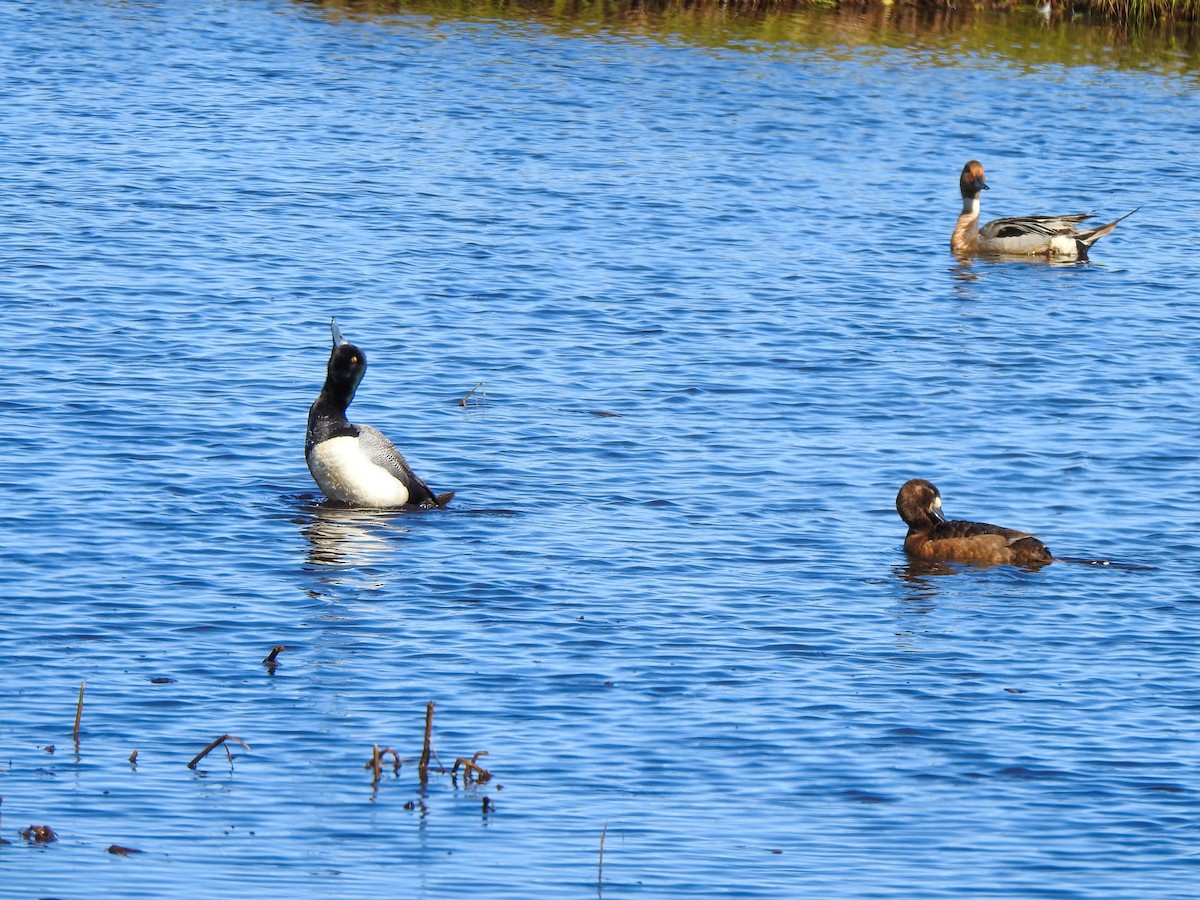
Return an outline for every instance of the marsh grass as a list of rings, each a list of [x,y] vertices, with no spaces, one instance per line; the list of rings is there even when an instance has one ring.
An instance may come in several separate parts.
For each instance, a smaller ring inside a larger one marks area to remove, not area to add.
[[[386,15],[421,9],[440,8],[447,12],[457,11],[499,15],[539,14],[559,18],[585,18],[591,20],[608,21],[646,16],[719,15],[729,17],[789,13],[823,9],[868,12],[874,9],[903,8],[928,11],[997,10],[1038,10],[1047,15],[1090,15],[1108,21],[1133,24],[1152,22],[1200,22],[1200,0],[893,0],[869,0],[865,2],[834,0],[415,0],[303,0],[313,5],[354,15]]]

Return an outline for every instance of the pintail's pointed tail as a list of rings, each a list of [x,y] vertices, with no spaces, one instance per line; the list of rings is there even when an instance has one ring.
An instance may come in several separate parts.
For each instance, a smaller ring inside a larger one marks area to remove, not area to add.
[[[1086,255],[1086,251],[1097,241],[1113,231],[1120,222],[1136,213],[1141,207],[1139,207],[1111,222],[1093,229],[1080,232],[1077,236],[1077,240],[1081,248],[1081,256]]]

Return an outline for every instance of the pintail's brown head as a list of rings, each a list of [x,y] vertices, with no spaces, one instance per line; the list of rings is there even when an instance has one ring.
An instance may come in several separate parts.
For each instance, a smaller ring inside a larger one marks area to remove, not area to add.
[[[960,190],[964,199],[971,199],[978,196],[980,191],[990,189],[986,183],[984,169],[980,162],[973,160],[964,165],[960,178]]]

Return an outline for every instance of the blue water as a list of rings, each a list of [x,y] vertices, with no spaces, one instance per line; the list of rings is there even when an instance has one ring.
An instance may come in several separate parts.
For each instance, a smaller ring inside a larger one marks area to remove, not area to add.
[[[1200,293],[1194,245],[1198,73],[1174,49],[1137,60],[1028,61],[1036,20],[1007,47],[952,31],[875,44],[860,32],[812,40],[699,40],[678,31],[451,15],[351,16],[284,1],[80,3],[7,4],[0,13],[2,418],[4,616],[0,618],[0,894],[6,897],[485,897],[1186,898],[1200,893],[1200,775],[1196,768],[1200,547]],[[458,491],[450,512],[402,515],[325,509],[303,463],[305,415],[322,382],[332,315],[371,361],[351,414],[387,432],[436,491]],[[947,251],[962,163],[976,156],[988,167],[984,216],[1140,209],[1078,266],[955,260]],[[893,497],[909,476],[934,480],[950,515],[1035,530],[1056,554],[1128,564],[925,571],[905,563]],[[487,750],[488,783],[416,774],[428,701],[440,763]],[[393,747],[406,764],[371,787],[371,746]],[[39,846],[19,836],[30,825],[51,825],[59,840]],[[222,733],[240,743],[186,764]],[[87,681],[78,745],[71,741],[80,681]],[[1066,48],[1088,26],[1058,24]],[[274,673],[260,661],[283,643]]]

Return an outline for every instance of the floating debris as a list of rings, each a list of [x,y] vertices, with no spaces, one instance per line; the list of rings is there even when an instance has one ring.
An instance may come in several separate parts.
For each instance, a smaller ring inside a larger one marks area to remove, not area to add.
[[[135,749],[131,754],[128,760],[131,766],[136,768],[137,764],[137,759],[139,751]]]
[[[81,682],[73,731],[73,740],[77,745],[79,741],[79,733],[84,701],[84,696],[86,680]]]
[[[190,769],[195,769],[197,763],[218,746],[225,745],[227,741],[234,741],[240,744],[248,750],[251,750],[250,745],[240,738],[229,734],[224,734],[213,741],[191,760],[186,766]],[[227,757],[232,765],[233,758],[227,746],[225,746]]]
[[[600,889],[602,882],[603,859],[604,853],[604,846],[607,832],[608,820],[604,824],[600,838],[599,849],[598,869],[597,876],[597,889]]]
[[[127,857],[136,854],[141,854],[143,851],[139,849],[113,844],[108,847],[107,852],[114,855],[124,856]]]
[[[463,769],[464,777],[464,783],[469,783],[473,780],[481,784],[489,781],[492,777],[491,773],[477,764],[477,760],[482,756],[488,755],[488,751],[477,751],[471,759],[457,758],[450,774],[453,778],[461,765]]]
[[[423,787],[427,781],[427,773],[430,757],[432,753],[431,737],[433,716],[435,707],[434,701],[429,701],[427,705],[423,749],[418,764],[418,774]]]
[[[293,649],[288,645],[276,645],[270,652],[267,657],[262,660],[262,664],[267,667],[268,674],[273,675],[278,664],[277,659],[278,654],[286,650]]]
[[[49,843],[57,840],[57,836],[51,827],[47,825],[41,825],[37,826],[30,826],[20,833],[25,840],[35,843]]]
[[[393,777],[398,777],[401,766],[401,760],[398,754],[394,749],[389,747],[380,749],[378,744],[373,744],[372,758],[364,764],[364,768],[373,769],[372,789],[377,789],[378,783],[381,777],[382,765],[382,758],[389,754],[393,757]]]
[[[480,405],[483,399],[486,399],[486,392],[480,390],[485,387],[485,382],[481,381],[459,401],[457,405],[461,407],[467,407],[469,399],[479,391],[480,396],[475,399],[475,404]]]

